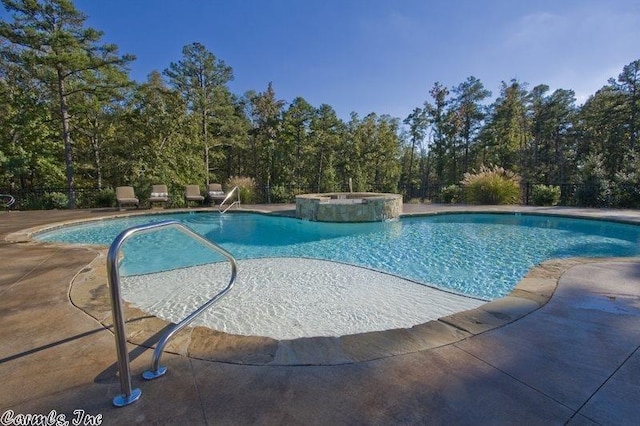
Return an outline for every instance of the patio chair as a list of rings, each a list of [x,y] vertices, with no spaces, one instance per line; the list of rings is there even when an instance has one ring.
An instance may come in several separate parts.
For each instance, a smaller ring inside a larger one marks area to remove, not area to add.
[[[166,208],[169,202],[169,197],[168,190],[166,185],[152,185],[151,193],[149,199],[150,206],[152,207],[156,204],[164,204],[165,208]]]
[[[126,206],[135,206],[137,209],[139,206],[139,199],[135,195],[133,187],[129,186],[122,186],[116,188],[116,198],[119,210],[122,210]]]
[[[202,204],[204,201],[204,196],[201,195],[200,191],[200,187],[197,185],[185,185],[185,202],[188,208],[191,201],[196,202]]]
[[[220,203],[227,197],[223,190],[221,184],[217,183],[213,183],[208,185],[208,196],[213,206],[216,202]]]

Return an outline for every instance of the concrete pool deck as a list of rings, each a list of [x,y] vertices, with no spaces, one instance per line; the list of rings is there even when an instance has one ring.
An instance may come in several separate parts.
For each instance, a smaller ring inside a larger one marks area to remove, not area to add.
[[[405,348],[413,341],[408,332],[374,333],[351,348],[380,348],[385,355],[333,365],[266,365],[233,363],[166,353],[162,361],[170,368],[166,377],[148,383],[139,378],[151,360],[151,350],[141,345],[129,345],[134,386],[142,389],[142,399],[129,407],[113,408],[110,400],[120,392],[116,371],[114,337],[109,329],[72,303],[71,286],[97,257],[96,249],[7,241],[8,234],[45,224],[120,214],[108,211],[61,211],[0,213],[0,378],[0,415],[5,422],[11,414],[62,414],[70,421],[79,416],[74,410],[101,417],[101,424],[500,424],[636,424],[640,414],[640,258],[550,261],[532,271],[512,295],[478,311],[457,314],[435,326],[447,330],[424,341],[435,342],[430,347]],[[405,214],[438,213],[448,211],[487,211],[548,213],[640,222],[640,211],[555,208],[443,206],[405,204]],[[331,348],[310,340],[301,354],[330,356]],[[266,347],[248,341],[238,347],[248,355]],[[290,211],[292,206],[254,206],[260,209]],[[215,355],[225,350],[225,346],[200,348]],[[135,323],[146,318],[132,318],[127,325],[130,334]]]

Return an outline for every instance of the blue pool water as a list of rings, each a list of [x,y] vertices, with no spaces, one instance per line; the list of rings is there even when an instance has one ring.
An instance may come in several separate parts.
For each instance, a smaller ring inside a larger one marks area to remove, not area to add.
[[[138,224],[175,219],[227,249],[238,259],[274,257],[300,257],[330,260],[371,268],[426,284],[488,300],[507,295],[531,267],[547,259],[578,256],[597,257],[617,256],[626,257],[640,255],[640,226],[602,221],[531,215],[493,214],[452,214],[404,218],[388,222],[342,224],[313,222],[251,213],[181,213],[130,217],[58,229],[36,236],[39,240],[73,243],[109,245],[122,230]],[[217,261],[222,259],[175,229],[167,229],[133,237],[122,247],[125,255],[120,271],[122,275],[138,275]]]

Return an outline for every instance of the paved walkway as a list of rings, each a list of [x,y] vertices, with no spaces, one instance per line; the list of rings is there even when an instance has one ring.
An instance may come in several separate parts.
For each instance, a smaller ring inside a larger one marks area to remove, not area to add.
[[[107,211],[0,212],[0,384],[0,421],[4,424],[21,424],[18,415],[28,414],[61,415],[70,421],[84,413],[83,424],[99,424],[94,416],[101,416],[101,425],[150,424],[474,424],[637,424],[640,414],[640,263],[637,259],[558,264],[560,278],[554,294],[544,306],[506,325],[474,333],[472,322],[466,328],[472,335],[452,343],[358,362],[336,365],[245,365],[204,360],[166,353],[163,359],[169,370],[166,377],[146,383],[139,376],[148,366],[152,351],[131,344],[133,384],[144,392],[140,401],[125,408],[113,408],[110,400],[119,393],[113,334],[96,320],[72,304],[69,295],[71,282],[95,257],[97,252],[90,249],[4,241],[9,233],[51,222],[118,214]],[[565,209],[490,208],[496,210],[538,211],[557,214],[593,215],[640,222],[640,212]],[[406,205],[406,213],[442,211],[442,207]]]

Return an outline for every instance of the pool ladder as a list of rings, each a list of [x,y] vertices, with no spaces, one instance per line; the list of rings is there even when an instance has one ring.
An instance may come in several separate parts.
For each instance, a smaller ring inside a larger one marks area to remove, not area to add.
[[[0,203],[5,209],[9,209],[15,202],[15,198],[12,195],[8,194],[0,194]]]
[[[226,196],[225,198],[220,204],[218,208],[220,213],[222,214],[226,212],[232,207],[235,205],[240,205],[240,191],[238,186],[235,186]],[[225,208],[223,209],[224,204],[231,199],[232,196],[234,192],[235,191],[237,195],[237,199]]]
[[[178,332],[188,325],[205,310],[214,304],[232,288],[237,276],[237,264],[235,258],[228,252],[220,246],[206,239],[179,222],[174,220],[139,225],[129,228],[118,235],[109,248],[107,258],[107,274],[109,283],[114,332],[116,344],[118,367],[121,389],[121,394],[113,398],[113,405],[120,407],[128,405],[138,400],[141,395],[141,389],[132,389],[129,356],[126,345],[125,323],[122,305],[119,270],[120,250],[125,241],[135,234],[152,232],[164,228],[175,228],[196,240],[208,248],[224,256],[231,263],[231,277],[226,287],[192,313],[178,323],[173,325],[158,341],[154,351],[151,369],[143,372],[143,378],[150,380],[163,376],[168,369],[164,366],[160,366],[160,361],[164,349],[169,340]]]

